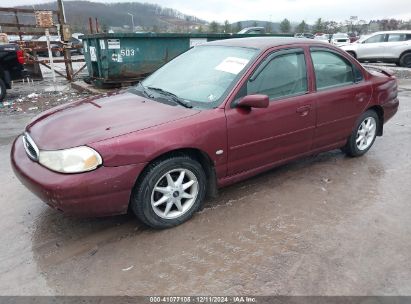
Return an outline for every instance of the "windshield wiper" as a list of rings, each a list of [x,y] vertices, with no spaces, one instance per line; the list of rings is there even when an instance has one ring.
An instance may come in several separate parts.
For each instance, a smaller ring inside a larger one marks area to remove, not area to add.
[[[138,83],[141,88],[144,95],[149,98],[153,98],[153,96],[147,92],[146,87],[140,82]]]
[[[192,108],[193,106],[189,103],[186,101],[185,101],[173,93],[167,91],[160,88],[154,87],[146,87],[150,90],[155,91],[167,96],[171,97],[172,100],[177,103],[187,108]]]

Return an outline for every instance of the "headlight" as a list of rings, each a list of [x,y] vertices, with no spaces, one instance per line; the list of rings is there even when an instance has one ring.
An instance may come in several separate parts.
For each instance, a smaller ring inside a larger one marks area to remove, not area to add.
[[[39,163],[51,170],[63,173],[77,173],[89,171],[96,169],[98,166],[102,164],[102,159],[100,155],[93,149],[89,147],[83,146],[62,150],[51,151],[39,150]]]

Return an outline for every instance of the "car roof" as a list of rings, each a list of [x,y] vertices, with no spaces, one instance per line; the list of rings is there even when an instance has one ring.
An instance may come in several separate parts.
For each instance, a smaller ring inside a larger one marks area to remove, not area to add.
[[[220,40],[209,42],[203,45],[227,46],[240,47],[252,48],[256,49],[263,50],[273,47],[286,45],[293,44],[307,44],[322,43],[318,41],[313,42],[313,39],[300,38],[286,37],[249,37],[247,38],[236,38],[230,39]]]
[[[371,34],[368,35],[384,34],[411,34],[411,30],[393,30],[391,31],[381,31],[375,32]]]

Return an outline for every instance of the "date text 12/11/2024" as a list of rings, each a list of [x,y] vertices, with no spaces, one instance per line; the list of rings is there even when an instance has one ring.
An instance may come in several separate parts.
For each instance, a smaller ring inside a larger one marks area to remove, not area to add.
[[[154,296],[149,298],[150,303],[256,303],[256,297],[240,296],[229,296],[231,297],[223,296],[198,296],[192,297],[188,296],[186,297],[168,296],[158,297]]]

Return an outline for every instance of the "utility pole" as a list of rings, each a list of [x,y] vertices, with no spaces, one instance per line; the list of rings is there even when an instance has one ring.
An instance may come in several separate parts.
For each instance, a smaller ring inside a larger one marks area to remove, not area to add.
[[[67,35],[64,34],[68,29],[66,25],[66,20],[64,8],[63,0],[57,0],[58,8],[58,17],[61,30],[61,39],[64,43],[65,44],[69,42],[67,38],[66,39]],[[63,47],[64,58],[65,62],[66,72],[67,78],[70,82],[72,79],[73,71],[71,59],[71,53],[69,48]]]
[[[126,13],[131,16],[132,24],[132,31],[134,34],[135,29],[134,20],[134,15],[130,13]]]

